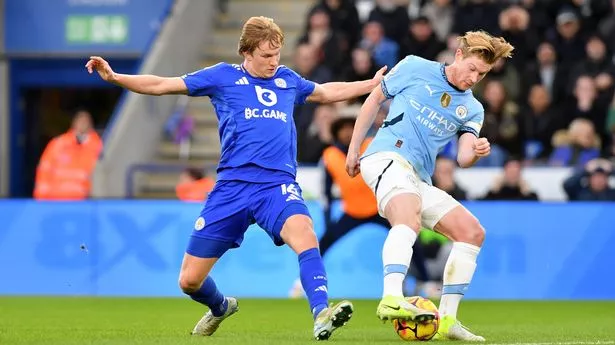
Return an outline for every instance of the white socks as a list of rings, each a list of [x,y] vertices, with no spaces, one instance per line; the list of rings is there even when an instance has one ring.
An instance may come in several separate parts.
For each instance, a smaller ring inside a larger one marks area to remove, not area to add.
[[[455,242],[449,255],[444,271],[442,295],[439,307],[439,312],[441,316],[450,315],[456,318],[458,307],[461,300],[473,276],[476,266],[476,259],[481,248],[471,244],[460,242]]]
[[[384,283],[383,296],[389,295],[398,296],[403,296],[403,284],[412,256],[413,251],[412,248],[417,237],[417,233],[409,227],[402,224],[391,227],[383,247],[382,255],[384,274]]]

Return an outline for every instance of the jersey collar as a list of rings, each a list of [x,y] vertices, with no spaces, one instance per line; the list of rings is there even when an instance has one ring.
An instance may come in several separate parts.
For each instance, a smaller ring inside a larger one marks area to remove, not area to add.
[[[465,91],[458,88],[449,81],[446,75],[445,68],[448,65],[444,63],[442,63],[440,68],[441,74],[443,78],[448,84],[450,86],[457,91],[460,92],[464,93]]]
[[[240,65],[241,71],[249,77],[252,78],[256,79],[269,80],[275,77],[276,77],[277,74],[281,67],[285,66],[283,65],[278,65],[275,71],[273,76],[269,78],[256,77],[251,75],[244,66],[243,61]]]

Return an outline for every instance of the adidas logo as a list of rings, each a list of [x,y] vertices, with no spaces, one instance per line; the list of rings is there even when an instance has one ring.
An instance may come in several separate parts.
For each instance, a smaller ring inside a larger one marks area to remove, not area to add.
[[[328,291],[327,292],[327,287],[324,285],[320,285],[322,286],[318,286],[314,291],[315,292],[321,291],[327,293]]]
[[[243,77],[241,78],[234,83],[237,85],[248,85],[249,83],[246,77]]]

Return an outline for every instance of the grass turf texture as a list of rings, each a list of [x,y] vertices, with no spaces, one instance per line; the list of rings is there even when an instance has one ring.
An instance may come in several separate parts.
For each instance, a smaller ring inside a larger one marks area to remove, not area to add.
[[[214,336],[206,338],[189,336],[189,332],[206,309],[188,299],[82,298],[0,297],[0,344],[14,345],[23,344],[57,345],[90,344],[255,344],[277,345],[286,344],[315,344],[312,335],[312,320],[305,300],[267,300],[239,299],[240,311],[222,324]],[[486,337],[487,343],[500,344],[533,343],[547,344],[615,344],[615,301],[601,302],[463,301],[461,306],[459,318],[473,331]],[[399,344],[404,342],[395,334],[391,323],[382,324],[375,316],[376,300],[356,300],[354,317],[347,326],[335,332],[330,341],[343,344]],[[431,341],[432,345],[448,343]]]

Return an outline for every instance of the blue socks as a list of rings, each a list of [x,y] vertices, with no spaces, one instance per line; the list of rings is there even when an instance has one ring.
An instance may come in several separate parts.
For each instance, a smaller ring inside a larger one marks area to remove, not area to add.
[[[218,317],[224,315],[227,309],[228,304],[226,299],[217,288],[216,284],[212,278],[208,276],[198,291],[188,294],[192,299],[200,303],[209,307],[213,315]]]
[[[322,259],[320,254],[318,248],[312,248],[301,253],[298,257],[300,269],[300,277],[302,285],[310,305],[310,309],[312,312],[315,319],[318,313],[328,307],[328,294],[326,273]]]

